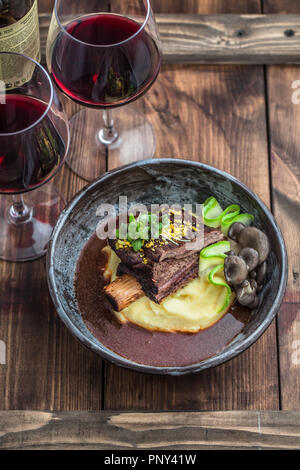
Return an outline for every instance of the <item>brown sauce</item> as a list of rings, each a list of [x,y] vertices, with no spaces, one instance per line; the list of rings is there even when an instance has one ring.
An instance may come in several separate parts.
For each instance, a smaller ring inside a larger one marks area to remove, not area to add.
[[[78,305],[84,321],[91,332],[103,345],[118,354],[128,359],[141,364],[153,366],[181,366],[193,364],[214,355],[222,350],[235,336],[241,332],[250,317],[250,310],[236,303],[215,325],[194,334],[155,332],[144,329],[129,323],[121,325],[105,305],[105,299],[103,291],[104,281],[101,274],[106,263],[106,257],[101,251],[107,242],[99,240],[95,234],[88,242],[84,248],[78,262],[75,277],[75,288]]]

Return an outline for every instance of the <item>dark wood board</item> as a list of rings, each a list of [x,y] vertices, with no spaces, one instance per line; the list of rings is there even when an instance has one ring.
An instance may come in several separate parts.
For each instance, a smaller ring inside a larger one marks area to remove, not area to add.
[[[228,171],[241,179],[253,189],[269,204],[268,162],[263,79],[263,72],[259,67],[250,70],[240,67],[208,68],[171,66],[164,68],[157,82],[147,96],[135,105],[140,114],[144,113],[153,126],[157,137],[156,157],[178,157],[197,160],[208,163]],[[105,409],[221,409],[271,409],[279,407],[278,396],[275,323],[260,340],[247,352],[233,361],[217,369],[193,376],[182,378],[151,377],[129,372],[109,365],[105,366]],[[110,168],[118,166],[120,163],[111,151],[109,159]],[[257,172],[256,158],[259,159],[261,172]]]
[[[300,1],[298,0],[262,0],[263,7],[263,11],[264,13],[285,14],[299,14],[300,10]]]
[[[300,63],[300,15],[234,15],[230,14],[220,15],[172,14],[156,14],[162,41],[163,57],[164,63],[185,64],[220,63],[255,64],[278,63]],[[42,54],[44,58],[47,35],[51,17],[49,14],[40,14]]]
[[[269,449],[278,450],[299,449],[300,443],[300,432],[299,428],[300,414],[296,412],[216,412],[186,413],[182,412],[172,413],[74,412],[68,412],[9,411],[0,413],[0,449],[45,450],[57,449],[62,450],[78,449],[83,450],[124,450],[131,451],[135,449],[142,450],[191,450],[191,456],[195,450],[238,449],[250,450]],[[112,457],[112,453],[105,456]]]
[[[282,308],[278,323],[280,364],[278,360],[275,322],[256,344],[240,356],[222,367],[183,379],[145,376],[129,372],[107,364],[102,368],[101,360],[81,346],[68,332],[55,313],[46,286],[44,260],[18,265],[0,262],[0,339],[6,342],[7,364],[0,366],[0,409],[73,410],[126,409],[171,410],[243,410],[288,409],[299,408],[300,402],[296,392],[299,388],[299,365],[293,365],[291,357],[299,340],[299,258],[294,257],[286,300]],[[289,252],[293,255],[299,242],[298,226],[292,224],[288,212],[295,208],[281,195],[290,193],[297,198],[298,175],[295,182],[295,163],[299,162],[297,125],[300,106],[289,107],[290,80],[298,79],[298,69],[293,67],[271,67],[265,76],[262,66],[187,66],[165,64],[157,82],[146,96],[132,105],[140,115],[146,114],[157,135],[157,156],[189,158],[206,162],[226,170],[238,177],[259,194],[266,203],[270,205],[270,186],[275,187],[272,192],[273,208],[285,235]],[[213,14],[228,13],[234,14],[260,13],[260,1],[249,0],[241,1],[160,0],[153,2],[157,13]],[[65,166],[55,181],[67,200],[86,184]],[[287,11],[287,2],[265,2],[265,12],[300,14],[300,9]],[[273,157],[271,179],[269,177],[268,152],[268,133]],[[40,10],[49,15],[51,2],[39,0]],[[109,158],[109,168],[122,164],[111,151]],[[106,170],[106,162],[98,159],[100,172]],[[75,107],[68,104],[68,115],[72,115]],[[267,78],[268,103],[266,99],[265,78]],[[88,152],[88,142],[81,143]],[[277,380],[279,366],[281,383]],[[140,159],[136,153],[132,159]]]
[[[300,240],[300,158],[299,154],[300,142],[299,130],[300,114],[300,101],[297,105],[297,91],[300,87],[300,82],[296,83],[296,88],[292,87],[295,82],[300,79],[299,68],[288,66],[269,66],[266,72],[268,99],[270,146],[272,178],[272,206],[274,214],[282,230],[287,246],[289,261],[289,276],[287,290],[283,304],[278,317],[278,331],[281,403],[282,409],[300,409],[300,256],[299,252]],[[264,11],[268,13],[300,13],[300,1],[284,2],[276,0],[271,2],[265,0]]]
[[[36,261],[18,264],[0,261],[0,340],[5,343],[6,353],[6,364],[0,364],[0,409],[27,409],[52,410],[101,409],[103,400],[102,389],[102,361],[73,338],[58,317],[49,296],[46,278],[45,258]],[[87,183],[79,178],[65,165],[51,184],[55,185],[67,201]],[[101,172],[105,172],[105,159],[100,159]],[[69,117],[74,111],[74,106],[67,105]],[[83,146],[88,152],[88,142]]]
[[[268,154],[264,93],[263,69],[259,67],[251,68],[229,66],[191,67],[173,65],[164,67],[156,83],[145,98],[134,104],[140,114],[146,116],[154,128],[157,138],[156,157],[177,157],[202,161],[223,169],[240,178],[259,194],[269,205]],[[146,376],[126,371],[110,365],[105,365],[105,387],[104,408],[109,409],[201,409],[205,410],[224,409],[277,409],[279,405],[278,393],[276,341],[275,324],[273,324],[263,338],[244,354],[222,367],[193,376],[181,378]],[[111,151],[109,157],[109,168],[117,167],[121,163]],[[259,159],[261,172],[257,173],[257,159]],[[134,154],[134,159],[138,159],[138,155]]]
[[[240,14],[245,13],[257,13],[258,4],[259,4],[258,0],[237,0],[233,1],[223,0],[173,0],[172,2],[163,0],[151,0],[151,4],[155,13],[157,12],[166,13],[174,13],[178,12],[185,13],[197,13],[206,14],[210,12],[232,14],[236,13]],[[49,13],[52,9],[54,5],[54,0],[38,0],[39,11]]]

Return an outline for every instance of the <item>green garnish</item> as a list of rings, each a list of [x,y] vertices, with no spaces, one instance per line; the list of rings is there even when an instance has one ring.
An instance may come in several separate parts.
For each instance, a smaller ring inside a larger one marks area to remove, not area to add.
[[[144,213],[140,214],[137,218],[131,213],[129,215],[129,224],[121,224],[120,228],[116,230],[116,238],[120,240],[127,240],[131,245],[134,251],[137,252],[142,249],[145,241],[150,239],[150,235],[151,233],[155,235],[154,238],[158,238],[162,232],[163,227],[163,223],[159,221],[159,217],[155,214],[148,213]]]
[[[221,231],[225,234],[223,235],[227,235],[229,229],[232,224],[237,222],[241,223],[246,226],[250,226],[254,219],[254,215],[246,213],[242,213],[242,214],[237,215],[234,217],[225,221],[222,221]]]
[[[207,278],[212,285],[225,287],[227,291],[226,296],[224,303],[217,313],[219,313],[225,309],[229,305],[231,297],[232,292],[230,286],[224,281],[219,279],[215,279],[215,274],[224,268],[224,261],[227,256],[226,254],[230,249],[230,241],[223,241],[210,245],[202,250],[201,249],[199,260],[199,276],[207,275]]]
[[[246,214],[240,214],[240,206],[236,204],[230,205],[224,211],[218,202],[215,197],[210,197],[204,202],[202,212],[203,220],[205,225],[211,227],[216,228],[220,227],[224,235],[227,235],[229,228],[233,223],[238,222],[242,223],[246,226],[251,224],[254,219],[253,215],[245,213]]]
[[[220,205],[217,200],[213,197],[209,197],[204,203],[203,206],[202,213],[204,224],[210,227],[217,228],[220,226],[221,214],[222,216],[223,211]]]
[[[215,279],[215,274],[220,271],[224,269],[224,263],[217,266],[209,272],[208,279],[210,283],[216,286],[220,286],[226,288],[226,296],[225,300],[223,304],[220,308],[217,313],[219,313],[226,309],[230,303],[232,292],[230,286],[224,281],[220,279]]]
[[[226,290],[226,298],[224,303],[218,312],[219,313],[229,306],[232,292],[230,287],[225,281],[215,278],[215,274],[224,268],[224,261],[227,256],[226,253],[230,251],[230,241],[222,241],[209,246],[205,248],[200,252],[199,263],[199,275],[206,275],[210,283],[217,286],[223,286]],[[240,222],[246,226],[250,225],[254,219],[253,215],[247,213],[243,214],[240,213],[240,206],[236,204],[231,204],[224,211],[215,197],[210,197],[203,203],[202,213],[203,221],[206,226],[214,228],[221,228],[222,233],[226,236],[231,225],[236,222]]]
[[[209,271],[216,266],[222,263],[224,264],[224,261],[226,257],[226,253],[230,251],[230,241],[221,241],[211,245],[201,250],[200,254],[199,263],[199,275],[209,270]]]
[[[138,239],[133,241],[132,242],[132,247],[135,252],[138,252],[142,247],[144,243],[144,240],[140,239]]]

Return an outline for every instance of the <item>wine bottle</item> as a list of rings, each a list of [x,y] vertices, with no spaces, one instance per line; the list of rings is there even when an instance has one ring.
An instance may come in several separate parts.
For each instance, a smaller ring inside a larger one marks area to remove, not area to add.
[[[40,40],[38,14],[38,7],[37,0],[0,0],[0,52],[16,52],[24,54],[40,62]],[[30,80],[34,67],[32,63],[25,75],[21,75],[15,62],[11,57],[4,55],[0,57],[0,68],[1,90],[3,87],[3,82],[6,90],[13,89]]]
[[[31,57],[39,61],[40,59],[40,37],[39,32],[38,9],[37,0],[0,0],[0,52],[6,51],[11,52],[19,52]]]

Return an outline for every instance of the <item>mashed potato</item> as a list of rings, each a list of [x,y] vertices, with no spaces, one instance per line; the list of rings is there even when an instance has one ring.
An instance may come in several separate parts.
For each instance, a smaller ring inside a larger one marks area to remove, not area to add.
[[[114,312],[121,323],[125,323],[129,321],[141,327],[151,330],[158,330],[168,332],[177,332],[194,333],[200,330],[207,328],[215,323],[225,314],[229,307],[221,312],[218,312],[219,308],[224,303],[226,295],[226,288],[212,285],[207,279],[207,276],[204,275],[191,281],[184,287],[180,289],[166,298],[159,304],[155,303],[145,296],[135,301],[120,312]],[[113,281],[116,277],[117,266],[120,260],[117,256],[110,248],[106,247],[108,255],[107,273]],[[223,272],[220,272],[219,277],[224,280]],[[230,306],[234,299],[234,294],[232,294]]]

